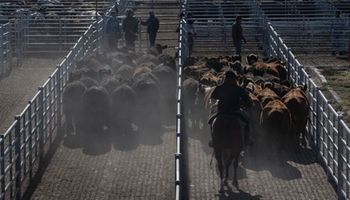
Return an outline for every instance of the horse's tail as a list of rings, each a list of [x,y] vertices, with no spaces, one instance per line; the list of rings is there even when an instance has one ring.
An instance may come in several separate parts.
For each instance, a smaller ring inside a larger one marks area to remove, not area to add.
[[[213,151],[210,162],[210,169],[214,169],[212,167],[212,163],[214,155],[214,151]]]

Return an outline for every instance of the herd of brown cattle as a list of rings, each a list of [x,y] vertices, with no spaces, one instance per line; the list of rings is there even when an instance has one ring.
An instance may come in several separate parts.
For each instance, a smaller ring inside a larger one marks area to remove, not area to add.
[[[306,146],[305,131],[309,113],[309,104],[308,99],[305,93],[307,86],[293,86],[288,79],[288,74],[283,62],[277,59],[260,59],[257,55],[251,54],[246,57],[247,64],[243,64],[240,57],[234,56],[222,56],[214,58],[191,58],[188,66],[183,69],[186,76],[183,84],[184,88],[185,108],[192,122],[192,126],[197,126],[199,121],[204,121],[203,117],[208,116],[208,110],[211,106],[208,103],[209,90],[222,82],[224,77],[224,73],[228,70],[234,70],[238,75],[238,79],[239,85],[246,88],[252,101],[252,106],[245,109],[250,116],[251,128],[255,133],[261,130],[269,136],[277,138],[283,138],[293,142],[298,148],[300,144],[300,137],[303,145]]]

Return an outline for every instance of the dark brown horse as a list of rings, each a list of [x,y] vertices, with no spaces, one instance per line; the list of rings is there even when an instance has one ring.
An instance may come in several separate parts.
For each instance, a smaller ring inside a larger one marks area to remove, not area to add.
[[[212,138],[214,149],[214,154],[217,161],[218,167],[220,174],[221,185],[220,186],[220,190],[222,190],[224,185],[222,184],[226,184],[229,176],[229,167],[234,159],[234,174],[233,185],[238,186],[237,176],[237,172],[239,157],[243,147],[243,142],[242,138],[243,128],[241,123],[238,117],[234,115],[219,115],[213,120],[212,127]],[[225,177],[223,176],[225,172]]]

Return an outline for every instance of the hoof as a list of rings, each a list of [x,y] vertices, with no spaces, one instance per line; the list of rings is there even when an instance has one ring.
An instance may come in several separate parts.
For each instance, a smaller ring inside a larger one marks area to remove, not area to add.
[[[224,188],[225,187],[221,186],[219,192],[220,193],[224,193]]]

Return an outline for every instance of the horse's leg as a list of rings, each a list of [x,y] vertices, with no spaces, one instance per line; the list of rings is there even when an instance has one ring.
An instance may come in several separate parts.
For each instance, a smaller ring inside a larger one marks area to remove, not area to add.
[[[229,176],[229,169],[232,162],[234,158],[234,156],[233,152],[230,152],[225,161],[225,168],[226,172],[225,170],[226,175],[225,180],[228,180]]]
[[[238,186],[237,173],[239,158],[240,154],[238,153],[235,158],[234,163],[234,172],[233,185],[237,187],[238,189]]]
[[[214,150],[215,154],[215,157],[217,161],[217,165],[219,170],[220,176],[220,192],[224,191],[223,190],[223,169],[222,156],[222,152],[217,150]]]

